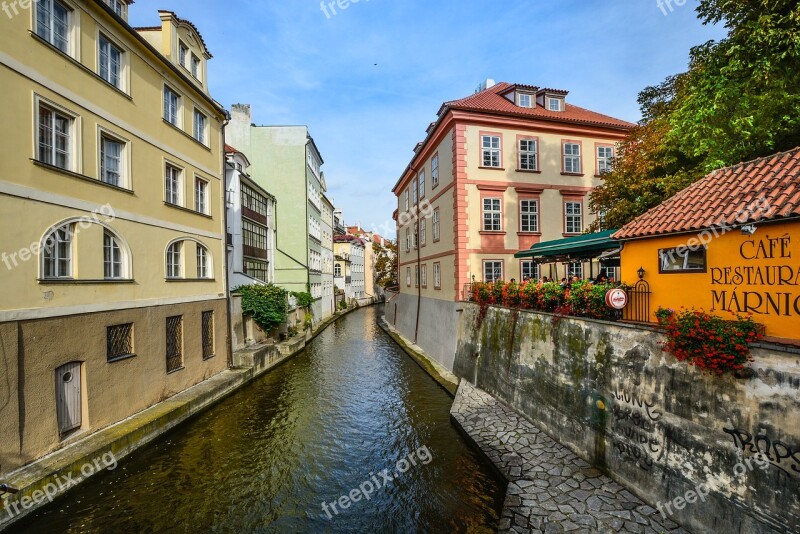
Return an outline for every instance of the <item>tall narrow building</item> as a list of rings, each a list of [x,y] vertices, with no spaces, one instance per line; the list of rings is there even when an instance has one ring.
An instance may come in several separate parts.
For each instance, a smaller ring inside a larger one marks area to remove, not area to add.
[[[159,11],[160,25],[135,30],[126,22],[130,2],[117,0],[39,0],[22,16],[0,18],[0,85],[3,97],[0,120],[6,127],[0,150],[0,209],[6,229],[0,235],[2,297],[0,303],[0,373],[7,381],[0,394],[0,475],[92,432],[133,415],[227,368],[226,302],[222,130],[225,112],[209,93],[206,65],[211,56],[197,27],[169,11]]]

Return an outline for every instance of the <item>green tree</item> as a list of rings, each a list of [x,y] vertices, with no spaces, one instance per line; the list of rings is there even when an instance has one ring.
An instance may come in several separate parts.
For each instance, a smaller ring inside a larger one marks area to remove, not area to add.
[[[662,84],[644,89],[638,97],[643,119],[620,146],[613,171],[604,176],[604,184],[590,195],[590,207],[602,215],[604,228],[620,227],[715,169],[800,146],[800,7],[796,0],[701,0],[697,11],[704,24],[722,23],[729,32],[725,39],[705,43],[691,49],[689,71],[667,78]]]
[[[396,244],[390,241],[386,241],[386,246],[382,247],[379,243],[373,243],[373,249],[376,259],[375,267],[376,277],[376,283],[382,287],[394,287],[398,285],[398,257]]]

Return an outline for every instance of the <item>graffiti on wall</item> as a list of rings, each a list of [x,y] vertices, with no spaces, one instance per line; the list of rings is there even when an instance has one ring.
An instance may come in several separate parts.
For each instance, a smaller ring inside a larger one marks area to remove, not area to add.
[[[661,459],[664,453],[664,432],[660,422],[663,413],[657,409],[654,402],[649,402],[637,395],[622,391],[614,391],[613,396],[615,401],[612,412],[614,422],[613,431],[613,442],[614,448],[623,459],[645,470],[650,470],[655,462]]]
[[[787,474],[800,474],[800,447],[793,447],[779,440],[772,440],[765,432],[754,435],[744,430],[732,428],[723,428],[723,432],[731,436],[736,447],[747,453],[763,455],[773,466]]]

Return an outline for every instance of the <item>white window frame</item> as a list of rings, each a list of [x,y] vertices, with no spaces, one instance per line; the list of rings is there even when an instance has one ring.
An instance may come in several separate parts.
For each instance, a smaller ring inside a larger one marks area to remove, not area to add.
[[[602,145],[597,147],[597,175],[601,176],[613,170],[613,166],[614,148],[611,146],[606,146]],[[609,151],[608,155],[601,155],[601,153],[606,151]]]
[[[423,264],[422,266],[421,264],[421,287],[426,288],[427,288],[427,264]]]
[[[564,213],[565,219],[564,232],[567,234],[579,234],[583,232],[583,206],[582,202],[576,201],[564,201]],[[575,206],[577,206],[577,213],[575,213]]]
[[[196,269],[197,279],[213,279],[213,264],[211,255],[209,250],[206,246],[196,242]]]
[[[564,99],[556,97],[547,97],[547,110],[555,112],[560,112],[564,110]],[[557,104],[554,109],[553,103]]]
[[[434,289],[441,289],[441,262],[434,262],[433,265]]]
[[[539,199],[519,199],[520,224],[519,231],[523,233],[539,233]],[[526,223],[526,216],[527,218],[527,226]]]
[[[440,240],[440,211],[438,207],[434,209],[432,217],[433,237],[433,241],[436,242]]]
[[[188,70],[188,60],[190,52],[188,47],[182,40],[178,40],[178,63],[183,67]]]
[[[579,279],[583,279],[584,268],[582,262],[577,262],[573,263],[567,264],[566,274],[567,272],[568,283],[571,283],[571,278],[574,276],[578,276]]]
[[[520,93],[522,94],[518,94],[518,106],[526,108],[532,108],[535,101],[532,95],[524,93]]]
[[[527,138],[523,138],[519,140],[518,148],[519,150],[519,159],[518,164],[520,170],[531,171],[539,171],[538,143],[538,139]],[[533,165],[530,164],[532,159]],[[531,150],[531,146],[533,146],[533,150]]]
[[[531,280],[540,280],[540,264],[536,263],[531,260],[521,260],[520,265],[520,272],[521,282],[526,280],[525,273],[525,269],[527,265],[530,269],[530,276],[526,279]]]
[[[481,167],[490,168],[502,168],[502,137],[498,135],[482,134],[481,137]],[[487,156],[488,158],[488,165],[487,162]]]
[[[417,206],[419,197],[418,196],[418,180],[415,178],[412,182],[412,206]]]
[[[195,175],[194,192],[194,201],[195,203],[194,207],[197,212],[202,214],[209,215],[209,189],[210,185],[209,181]],[[203,186],[200,188],[197,186]]]
[[[193,114],[193,136],[195,140],[206,146],[208,145],[208,116],[201,111],[195,108]],[[203,126],[199,130],[198,126]]]
[[[75,238],[75,223],[66,223],[50,231],[43,240],[40,253],[41,261],[41,278],[44,280],[59,279],[72,279],[74,275]],[[64,232],[63,238],[59,233]],[[65,243],[67,247],[61,249]],[[52,239],[55,235],[55,240]]]
[[[184,241],[179,240],[169,244],[166,251],[166,279],[182,279],[184,276]]]
[[[409,201],[410,197],[410,190],[406,189],[404,193],[404,198],[405,210],[403,211],[409,211],[410,207]]]
[[[481,199],[482,211],[482,230],[485,232],[503,232],[503,197],[485,197]],[[491,203],[487,209],[487,201]]]
[[[164,199],[167,204],[178,206],[183,206],[184,173],[183,169],[167,161],[164,165],[164,188],[165,194]],[[175,191],[172,191],[168,184],[171,183],[173,177],[168,175],[170,170],[177,171],[177,177],[175,180]],[[174,193],[174,202],[172,197],[171,192]]]
[[[406,279],[407,287],[411,287],[411,268],[409,267],[407,267],[406,272]]]
[[[121,17],[127,21],[127,3],[120,0],[104,0],[114,12]]]
[[[50,44],[56,49],[69,56],[77,59],[79,56],[79,35],[78,26],[80,17],[79,12],[72,3],[62,0],[36,0],[31,7],[33,15],[33,33]],[[55,38],[55,20],[52,14],[56,4],[60,5],[67,13],[66,30],[63,43]],[[39,17],[46,8],[50,14],[50,19],[46,29],[44,29],[44,36],[39,30]]]
[[[116,135],[101,127],[98,127],[98,160],[99,164],[98,169],[98,177],[101,182],[123,188],[130,189],[128,177],[129,175],[129,163],[130,159],[128,155],[129,145],[128,141]],[[108,170],[106,166],[106,142],[112,142],[121,145],[118,166],[118,182],[114,183],[106,179],[106,174]]]
[[[500,280],[504,280],[504,275],[503,271],[504,267],[502,260],[485,260],[482,262],[483,272],[483,276],[484,282],[492,282]],[[487,277],[487,266],[491,266],[492,275]],[[497,274],[497,266],[499,266],[499,277]]]
[[[406,228],[406,252],[410,252],[411,248],[411,232],[410,228]]]
[[[36,141],[34,159],[42,163],[74,172],[80,172],[80,160],[81,148],[80,137],[76,134],[80,131],[80,116],[48,100],[36,95],[34,100],[35,118],[34,128]],[[61,115],[69,121],[67,134],[66,163],[64,167],[56,164],[55,121],[57,115]],[[41,112],[43,107],[53,114],[53,120],[50,125],[51,136],[49,140],[49,162],[41,157],[42,149],[41,123],[42,119]]]
[[[420,222],[420,243],[421,247],[426,245],[427,222],[426,218],[422,218]]]
[[[118,43],[103,32],[98,32],[97,44],[97,74],[110,85],[122,91],[125,91],[126,85],[126,54],[124,49]],[[118,67],[116,79],[112,78],[111,59],[111,51],[115,51],[119,54],[117,69]],[[107,45],[106,62],[103,61],[103,45]]]
[[[562,160],[563,168],[563,172],[567,174],[582,174],[582,155],[581,144],[573,142],[562,142],[562,151],[563,155]],[[572,170],[568,169],[572,166]]]
[[[438,187],[439,183],[439,155],[435,154],[431,161],[431,170],[432,168],[431,178],[432,188]]]
[[[163,89],[163,119],[174,126],[180,128],[182,125],[182,98],[179,92],[168,85],[164,84]],[[172,100],[168,100],[168,95],[174,95],[176,99],[175,105],[175,109],[172,111]],[[174,116],[171,112],[174,110]]]
[[[189,69],[193,77],[199,81],[201,77],[202,73],[202,64],[200,59],[195,53],[190,53],[189,58],[190,64]]]
[[[129,259],[127,249],[119,238],[112,232],[104,230],[103,252],[104,280],[126,280],[130,278]],[[116,272],[118,268],[118,275]]]
[[[418,177],[418,192],[419,190],[418,198],[421,199],[425,197],[426,193],[426,175],[424,169],[419,172]]]

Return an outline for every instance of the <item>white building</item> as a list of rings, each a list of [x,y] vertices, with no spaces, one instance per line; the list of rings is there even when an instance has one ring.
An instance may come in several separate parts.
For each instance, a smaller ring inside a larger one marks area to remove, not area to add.
[[[256,183],[248,174],[250,163],[245,154],[226,144],[225,150],[226,158],[225,188],[226,192],[228,275],[229,290],[245,285],[274,283],[274,255],[276,239],[275,218],[275,198]]]

